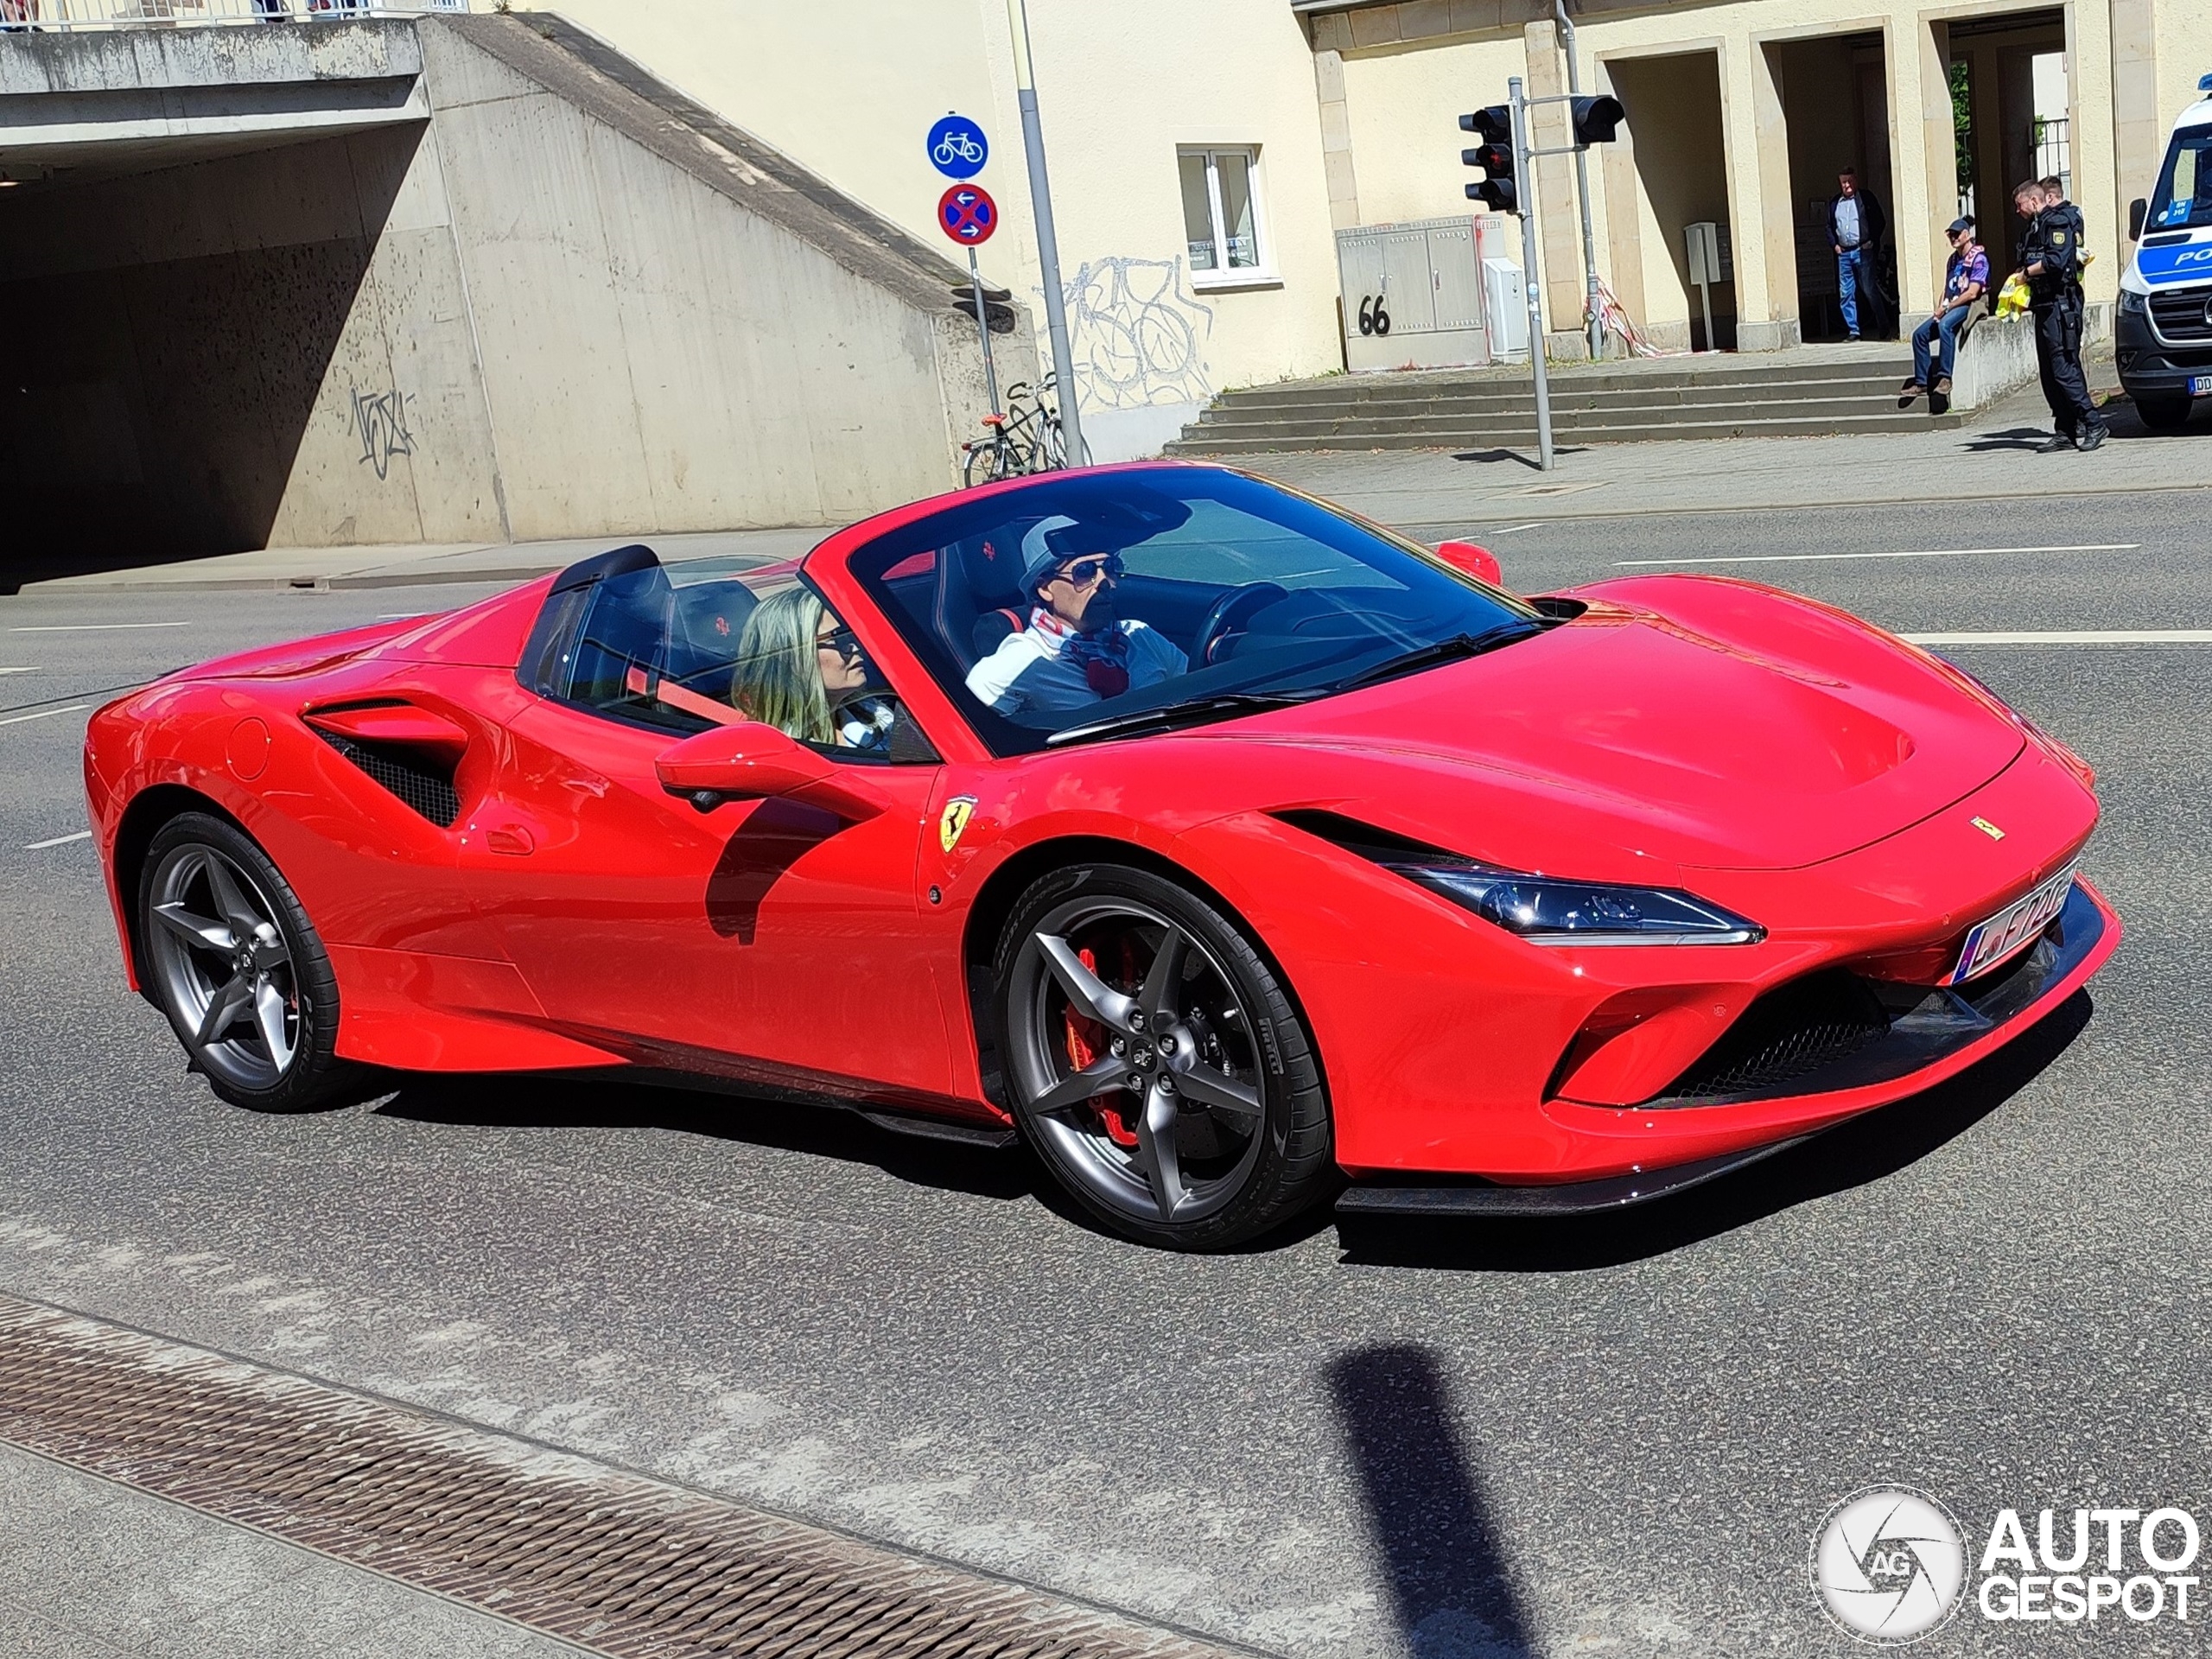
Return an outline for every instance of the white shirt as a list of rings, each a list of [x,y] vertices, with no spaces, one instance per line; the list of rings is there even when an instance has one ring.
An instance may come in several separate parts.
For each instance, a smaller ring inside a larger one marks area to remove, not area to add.
[[[1001,714],[1078,709],[1102,700],[1089,683],[1084,666],[1066,658],[1062,647],[1071,632],[1048,613],[1033,613],[1031,626],[1011,634],[969,671],[965,684],[977,698]],[[1187,671],[1187,658],[1180,650],[1141,621],[1123,619],[1113,626],[1128,642],[1127,665],[1131,690],[1152,685]]]
[[[1855,197],[1839,197],[1836,205],[1836,227],[1840,245],[1847,251],[1859,246],[1862,240],[1862,225],[1859,199]]]

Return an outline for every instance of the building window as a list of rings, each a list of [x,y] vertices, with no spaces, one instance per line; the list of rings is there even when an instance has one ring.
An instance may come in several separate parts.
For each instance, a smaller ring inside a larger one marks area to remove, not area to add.
[[[1221,286],[1268,280],[1258,203],[1258,163],[1256,149],[1242,148],[1184,150],[1178,156],[1189,266],[1196,286]]]

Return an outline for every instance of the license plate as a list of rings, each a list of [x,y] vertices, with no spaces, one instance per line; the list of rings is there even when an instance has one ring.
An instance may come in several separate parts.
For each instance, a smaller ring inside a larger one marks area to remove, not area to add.
[[[2212,395],[2212,375],[2197,375],[2190,378],[2190,390],[2192,396],[2201,396]]]
[[[2062,912],[2071,891],[2077,870],[2070,867],[1994,917],[1974,927],[1967,937],[1957,966],[1944,982],[1957,985],[1989,971],[2031,944]]]

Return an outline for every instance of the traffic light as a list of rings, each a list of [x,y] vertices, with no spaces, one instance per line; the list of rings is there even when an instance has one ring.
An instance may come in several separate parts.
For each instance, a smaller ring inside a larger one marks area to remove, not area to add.
[[[1626,112],[1619,101],[1609,95],[1573,97],[1570,103],[1574,143],[1578,148],[1613,141]]]
[[[1463,164],[1484,169],[1485,179],[1465,186],[1468,199],[1480,200],[1495,212],[1511,213],[1519,212],[1510,106],[1499,105],[1460,116],[1461,130],[1478,135],[1484,143],[1462,151]]]

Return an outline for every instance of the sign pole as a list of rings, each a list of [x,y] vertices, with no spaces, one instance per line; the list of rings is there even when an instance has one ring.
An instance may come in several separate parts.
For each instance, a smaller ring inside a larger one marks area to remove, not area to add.
[[[967,250],[972,295],[977,320],[989,410],[994,413],[1001,412],[986,306],[975,249],[971,246]]]
[[[1049,338],[1058,393],[1058,410],[1070,465],[1086,464],[1089,452],[1082,436],[1077,389],[1069,336],[1038,101],[1034,87],[1024,0],[1007,0],[1018,95],[1036,231]]]
[[[1539,468],[1547,472],[1554,469],[1554,455],[1548,390],[1541,293],[1537,259],[1536,200],[1528,130],[1528,111],[1520,78],[1508,80],[1517,176],[1528,195],[1521,205],[1524,250],[1525,293],[1529,318],[1529,327],[1539,446]]]

